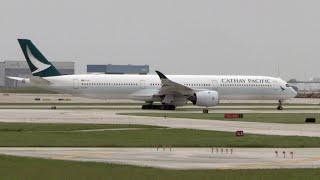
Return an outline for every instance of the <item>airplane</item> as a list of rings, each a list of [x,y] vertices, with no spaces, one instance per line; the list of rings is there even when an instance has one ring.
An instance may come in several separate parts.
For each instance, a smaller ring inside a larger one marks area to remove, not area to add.
[[[267,76],[250,76],[228,75],[166,75],[159,71],[156,71],[156,75],[96,74],[62,75],[46,58],[29,39],[17,39],[20,45],[26,60],[33,76],[29,78],[17,77],[7,77],[11,79],[60,93],[67,93],[77,96],[108,99],[127,99],[143,101],[142,109],[150,109],[173,110],[177,107],[186,105],[190,100],[193,105],[201,106],[205,108],[217,106],[220,100],[278,100],[277,110],[283,110],[282,101],[295,97],[297,93],[294,88],[281,79]],[[159,104],[154,102],[161,102]]]

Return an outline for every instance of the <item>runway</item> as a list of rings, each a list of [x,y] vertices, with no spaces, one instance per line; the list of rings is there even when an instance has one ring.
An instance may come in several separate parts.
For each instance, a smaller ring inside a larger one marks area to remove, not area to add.
[[[19,156],[35,157],[53,159],[81,161],[88,161],[108,163],[124,164],[142,166],[172,169],[258,169],[292,168],[320,168],[320,148],[301,148],[285,149],[263,148],[233,148],[231,153],[231,148],[179,148],[165,149],[159,148],[158,150],[155,148],[0,148],[0,154]]]
[[[249,122],[232,121],[210,120],[201,120],[182,118],[149,117],[136,116],[118,115],[117,112],[129,112],[131,111],[111,110],[80,110],[72,109],[68,110],[32,109],[0,109],[0,122],[22,122],[45,123],[85,123],[108,124],[135,124],[159,126],[174,128],[181,128],[202,130],[234,132],[238,130],[242,130],[246,133],[256,134],[271,135],[297,136],[320,137],[320,124],[291,124],[271,123]],[[249,112],[255,112],[253,109]]]

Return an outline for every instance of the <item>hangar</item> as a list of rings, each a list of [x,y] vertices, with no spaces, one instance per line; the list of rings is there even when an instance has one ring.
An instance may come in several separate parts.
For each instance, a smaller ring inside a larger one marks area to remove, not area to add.
[[[8,76],[25,77],[30,76],[32,75],[26,61],[13,61],[9,60],[11,61],[0,61],[0,87],[17,87],[26,86],[26,84],[20,83],[16,81],[11,80],[5,77]],[[75,70],[76,69],[74,67],[75,63],[70,61],[62,61],[60,62],[52,62],[53,65],[59,70],[61,74],[74,74]]]

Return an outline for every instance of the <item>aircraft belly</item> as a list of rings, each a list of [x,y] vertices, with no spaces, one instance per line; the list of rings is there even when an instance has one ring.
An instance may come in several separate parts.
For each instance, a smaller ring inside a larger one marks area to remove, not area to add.
[[[83,89],[79,91],[79,94],[84,95],[88,97],[100,98],[115,99],[127,99],[129,98],[129,94],[131,94],[133,90],[132,89],[118,88],[98,88],[94,89],[92,88],[90,89]]]
[[[279,98],[281,99],[280,95],[272,89],[250,89],[236,88],[238,89],[232,88],[224,88],[226,89],[222,89],[219,91],[220,99],[225,100],[278,100]]]

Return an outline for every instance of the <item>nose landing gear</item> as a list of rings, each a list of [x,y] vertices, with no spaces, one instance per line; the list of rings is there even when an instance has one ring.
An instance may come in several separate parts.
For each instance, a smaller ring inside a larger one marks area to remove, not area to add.
[[[277,110],[283,110],[282,101],[280,99],[278,102]]]

